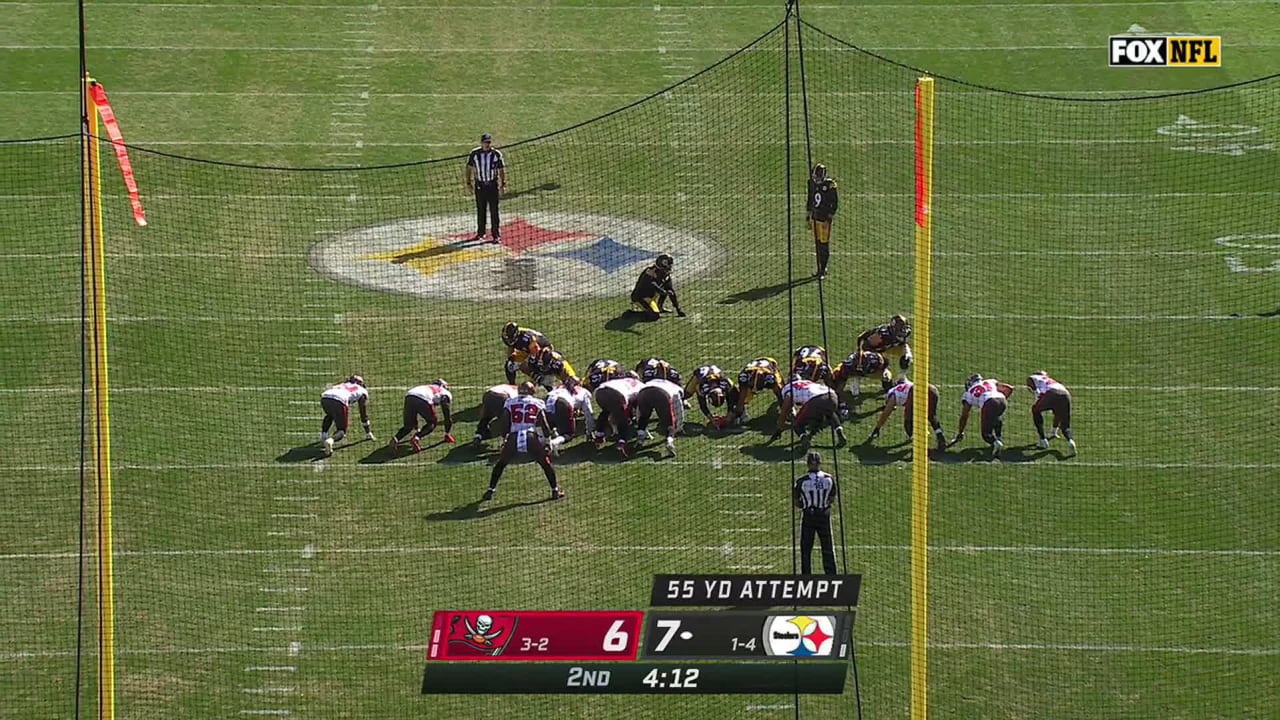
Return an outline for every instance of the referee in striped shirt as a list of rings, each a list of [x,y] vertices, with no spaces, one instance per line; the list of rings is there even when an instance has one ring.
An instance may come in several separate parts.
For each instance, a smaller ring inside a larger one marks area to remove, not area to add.
[[[492,243],[500,243],[499,193],[507,189],[507,182],[505,164],[501,151],[492,147],[492,136],[485,132],[481,137],[481,144],[469,152],[465,172],[466,187],[474,192],[477,215],[477,230],[473,241],[482,240],[486,232],[486,210],[490,219]]]
[[[816,534],[821,543],[823,569],[825,574],[834,575],[837,571],[830,520],[831,504],[836,488],[835,479],[829,474],[821,470],[821,455],[817,452],[810,452],[807,456],[808,473],[797,479],[793,488],[793,504],[802,511],[801,537],[800,542],[802,574],[812,574],[811,556]]]

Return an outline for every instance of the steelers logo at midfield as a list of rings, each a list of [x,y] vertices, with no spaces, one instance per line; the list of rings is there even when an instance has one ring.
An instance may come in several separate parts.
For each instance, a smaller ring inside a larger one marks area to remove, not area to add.
[[[715,266],[723,254],[719,243],[689,231],[636,219],[599,215],[556,212],[532,212],[504,219],[500,243],[474,242],[475,216],[464,214],[416,218],[345,231],[314,245],[309,254],[309,264],[317,271],[334,279],[376,290],[428,297],[473,300],[494,300],[513,290],[531,298],[554,299],[614,296],[627,293],[638,275],[660,252],[674,255],[679,281],[691,280]]]

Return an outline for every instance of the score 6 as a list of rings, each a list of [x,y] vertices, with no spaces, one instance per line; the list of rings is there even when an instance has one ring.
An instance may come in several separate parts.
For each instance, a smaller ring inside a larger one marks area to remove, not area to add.
[[[606,632],[604,636],[602,649],[606,652],[614,653],[627,651],[630,646],[628,632],[622,630],[625,620],[615,620]]]

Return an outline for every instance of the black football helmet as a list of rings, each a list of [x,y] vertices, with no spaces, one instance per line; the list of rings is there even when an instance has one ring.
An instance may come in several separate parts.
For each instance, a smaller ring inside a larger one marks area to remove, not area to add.
[[[827,169],[823,163],[817,163],[813,166],[812,173],[812,178],[814,182],[819,183],[827,179]]]
[[[670,254],[662,253],[656,259],[654,264],[655,268],[663,274],[670,274],[674,265],[674,258]]]
[[[911,329],[910,325],[904,316],[900,314],[895,314],[890,320],[889,327],[892,334],[899,340],[904,340],[911,335]]]
[[[515,341],[519,330],[518,325],[514,322],[507,322],[502,329],[502,339],[505,344],[512,345]]]

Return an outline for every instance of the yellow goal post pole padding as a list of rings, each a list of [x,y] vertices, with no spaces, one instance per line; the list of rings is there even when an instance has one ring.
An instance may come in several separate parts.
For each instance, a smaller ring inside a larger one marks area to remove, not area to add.
[[[928,644],[928,540],[929,518],[929,451],[932,435],[928,412],[930,372],[932,243],[931,228],[931,205],[933,168],[934,80],[923,76],[916,84],[915,170],[916,190],[914,254],[915,258],[914,289],[914,388],[912,406],[914,420],[911,507],[911,612],[910,655],[911,693],[910,712],[912,720],[925,720],[927,716]]]
[[[102,212],[101,174],[98,109],[89,90],[95,81],[87,75],[81,80],[85,83],[85,115],[87,122],[82,161],[83,217],[83,248],[86,265],[83,274],[83,291],[88,312],[89,328],[85,341],[90,344],[89,353],[92,411],[92,441],[96,505],[96,534],[98,637],[98,717],[102,720],[115,720],[115,661],[114,592],[108,355],[107,346],[107,309],[104,238]]]

